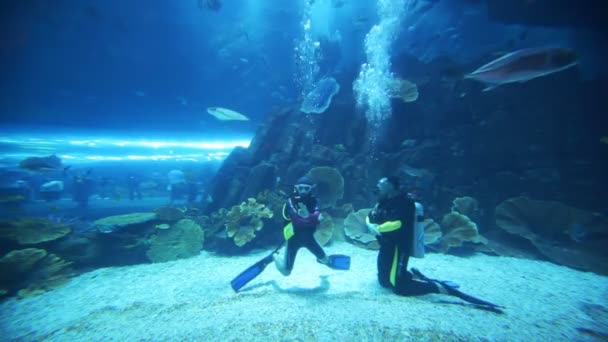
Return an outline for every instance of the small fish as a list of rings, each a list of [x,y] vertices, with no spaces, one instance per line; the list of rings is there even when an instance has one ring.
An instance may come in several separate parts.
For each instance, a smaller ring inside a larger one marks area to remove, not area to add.
[[[608,136],[604,136],[600,138],[600,142],[606,144],[608,144]]]
[[[507,54],[489,63],[484,65],[471,73],[464,77],[472,79],[488,84],[484,91],[489,91],[503,84],[518,82],[522,83],[538,77],[547,75],[567,69],[577,64],[577,56],[574,50],[566,48],[529,48],[515,51]]]
[[[63,166],[60,158],[54,154],[46,157],[29,157],[23,160],[19,163],[19,167],[26,170],[36,172],[66,171],[70,166]]]
[[[237,121],[248,121],[249,119],[248,117],[238,112],[228,109],[220,107],[208,107],[207,112],[218,119],[224,121],[236,120]]]

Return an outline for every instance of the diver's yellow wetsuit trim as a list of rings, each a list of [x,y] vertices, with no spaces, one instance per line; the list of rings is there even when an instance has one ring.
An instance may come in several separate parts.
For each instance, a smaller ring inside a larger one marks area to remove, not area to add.
[[[402,224],[400,220],[395,220],[397,221],[388,221],[378,225],[378,232],[382,233],[386,233],[394,231],[400,228]]]
[[[283,229],[283,235],[286,241],[293,237],[295,233],[294,230],[293,225],[290,221],[290,223],[286,225]]]
[[[395,246],[395,248],[393,260],[391,268],[390,277],[390,282],[394,287],[396,283],[397,268],[398,264],[398,255],[399,255],[397,246]]]
[[[286,241],[295,235],[294,228],[292,222],[289,222],[283,229],[283,235]],[[283,205],[282,211],[282,215],[285,220],[290,221],[291,221],[291,218],[286,214],[287,204],[287,203]]]

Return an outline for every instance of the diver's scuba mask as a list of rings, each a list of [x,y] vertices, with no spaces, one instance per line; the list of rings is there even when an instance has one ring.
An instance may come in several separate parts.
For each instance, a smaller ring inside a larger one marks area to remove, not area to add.
[[[394,188],[392,184],[390,183],[386,177],[384,177],[379,180],[377,184],[378,194],[383,197],[385,197],[389,195],[394,192]]]
[[[311,191],[313,187],[312,185],[306,184],[298,184],[294,185],[294,188],[299,195],[301,196],[308,195]]]

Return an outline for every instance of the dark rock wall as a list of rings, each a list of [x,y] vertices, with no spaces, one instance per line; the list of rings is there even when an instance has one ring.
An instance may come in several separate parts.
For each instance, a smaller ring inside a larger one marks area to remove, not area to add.
[[[273,111],[257,133],[249,150],[236,149],[226,161],[212,183],[214,202],[212,208],[229,207],[266,188],[279,185],[288,189],[290,184],[314,166],[331,166],[337,168],[345,178],[344,203],[353,203],[357,209],[373,204],[373,187],[378,178],[387,174],[404,175],[404,166],[427,170],[426,181],[405,184],[412,187],[421,187],[424,202],[439,215],[448,211],[453,197],[465,195],[476,197],[485,211],[491,214],[496,205],[509,197],[524,195],[540,199],[561,201],[569,205],[596,211],[608,211],[608,205],[604,199],[608,184],[608,145],[600,142],[600,137],[608,135],[608,128],[603,102],[608,90],[606,79],[581,82],[576,68],[520,84],[505,85],[489,92],[482,92],[483,85],[458,76],[475,66],[460,67],[452,65],[446,60],[423,64],[407,56],[395,58],[394,65],[397,75],[404,74],[419,86],[420,98],[412,103],[393,102],[393,115],[372,133],[363,113],[356,109],[351,89],[356,70],[337,77],[343,87],[326,112],[319,115],[303,115],[296,108]],[[491,215],[487,215],[479,225],[483,228],[493,225]],[[416,140],[413,146],[402,145],[405,139]]]

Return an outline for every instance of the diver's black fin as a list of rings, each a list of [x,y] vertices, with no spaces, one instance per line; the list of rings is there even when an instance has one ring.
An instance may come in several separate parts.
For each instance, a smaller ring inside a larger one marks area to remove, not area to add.
[[[328,256],[328,260],[329,260],[327,264],[330,268],[341,270],[349,270],[350,268],[350,256],[338,254],[333,254],[335,255],[330,255]]]
[[[411,272],[421,279],[430,282],[435,282],[441,284],[447,291],[451,295],[473,304],[491,309],[492,311],[499,312],[503,312],[499,309],[504,308],[504,307],[472,296],[462,292],[448,282],[441,281],[439,280],[431,279],[422,274],[418,269],[412,267]]]

